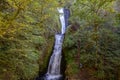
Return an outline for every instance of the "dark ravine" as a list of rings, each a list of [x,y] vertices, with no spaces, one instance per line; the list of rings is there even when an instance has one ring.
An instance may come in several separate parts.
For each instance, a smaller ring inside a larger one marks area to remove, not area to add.
[[[68,24],[68,20],[70,13],[68,9],[62,8],[57,8],[58,11],[60,15],[59,16],[61,24],[61,31],[58,35],[58,33],[55,34],[55,41],[52,55],[51,55],[48,67],[47,73],[46,74],[41,76],[36,79],[37,80],[64,80],[65,76],[64,73],[65,69],[65,65],[63,63],[62,65],[60,64],[65,62],[61,62],[62,56],[62,46],[65,34]]]

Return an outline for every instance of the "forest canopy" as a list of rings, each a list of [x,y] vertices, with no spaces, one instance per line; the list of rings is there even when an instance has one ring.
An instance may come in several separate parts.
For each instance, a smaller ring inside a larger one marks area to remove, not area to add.
[[[61,23],[60,25],[59,14],[57,10],[58,7],[63,7],[70,10],[70,14],[69,23],[67,31],[65,35],[65,40],[64,40],[62,53],[64,57],[65,63],[65,71],[63,71],[66,79],[71,80],[120,80],[120,0],[0,0],[0,80],[34,80],[39,74],[43,74],[45,72],[48,65],[49,58],[51,54],[54,44],[54,35],[60,31]]]

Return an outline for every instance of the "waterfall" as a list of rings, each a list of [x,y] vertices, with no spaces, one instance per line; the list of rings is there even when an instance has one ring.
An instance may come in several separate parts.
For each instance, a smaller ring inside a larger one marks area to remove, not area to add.
[[[68,24],[68,19],[67,21],[68,18],[67,13],[68,15],[67,11],[68,12],[67,8],[66,10],[63,8],[59,8],[57,9],[59,13],[59,17],[61,24],[61,33],[57,34],[55,34],[55,41],[53,53],[50,58],[49,67],[48,65],[48,70],[44,79],[45,80],[59,80],[60,78],[61,77],[63,76],[60,74],[60,67],[62,55],[61,56],[62,51],[62,47],[65,31],[66,33],[66,29]]]

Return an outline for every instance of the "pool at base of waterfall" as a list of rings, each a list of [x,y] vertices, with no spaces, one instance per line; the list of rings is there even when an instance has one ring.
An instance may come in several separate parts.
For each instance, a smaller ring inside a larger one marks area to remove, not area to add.
[[[64,80],[63,76],[61,75],[55,75],[47,74],[43,76],[36,79],[37,80]]]
[[[62,75],[56,75],[46,74],[44,78],[44,80],[62,80]]]

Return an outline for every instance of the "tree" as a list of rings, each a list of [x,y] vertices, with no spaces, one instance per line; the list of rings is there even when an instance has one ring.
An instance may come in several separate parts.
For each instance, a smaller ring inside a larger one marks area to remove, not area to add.
[[[47,1],[41,0],[1,0],[0,7],[0,64],[3,64],[1,65],[0,66],[0,79],[5,80],[9,79],[10,80],[28,80],[32,79],[32,80],[37,76],[39,71],[43,71],[43,70],[47,65],[47,60],[51,50],[52,46],[53,38],[53,33],[60,27],[56,26],[58,25],[58,16],[56,8],[58,6],[58,1],[48,0]],[[42,69],[39,65],[42,65],[43,67]],[[41,57],[45,56],[44,57],[44,58]],[[38,60],[42,59],[41,60],[41,61]]]
[[[70,51],[65,52],[66,58],[67,61],[72,61],[71,65],[68,67],[73,67],[72,63],[76,64],[76,56],[73,56],[79,54],[81,64],[83,64],[83,69],[89,68],[93,71],[90,75],[92,74],[93,76],[91,77],[95,77],[99,79],[107,79],[105,80],[112,79],[116,79],[116,69],[120,64],[116,64],[120,61],[119,58],[119,43],[120,45],[119,38],[119,34],[116,33],[116,29],[118,28],[115,28],[116,24],[116,13],[112,5],[114,1],[115,0],[77,0],[75,4],[71,7],[72,13],[71,22],[75,25],[71,25],[71,29],[72,33],[70,32],[68,32],[67,37],[68,37],[65,42],[65,49],[67,49]],[[76,65],[80,66],[80,63]],[[76,69],[80,69],[78,68],[76,67]],[[80,47],[80,48],[78,47],[79,45]],[[114,47],[114,48],[112,47],[113,45]],[[78,62],[80,61],[78,60],[77,60]],[[69,65],[70,62],[68,62]],[[67,71],[70,72],[70,70]],[[75,60],[70,60],[73,59]],[[117,54],[117,58],[116,56]],[[78,29],[75,29],[76,28]],[[79,51],[81,52],[78,52]]]

